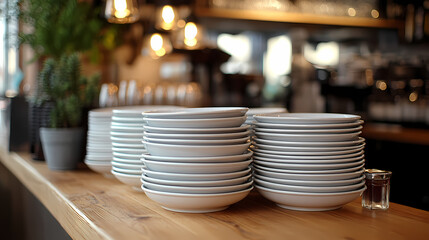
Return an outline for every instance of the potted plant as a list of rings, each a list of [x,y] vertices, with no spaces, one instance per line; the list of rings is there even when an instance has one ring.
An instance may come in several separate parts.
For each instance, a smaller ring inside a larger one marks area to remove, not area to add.
[[[52,110],[50,116],[50,127],[44,127],[40,128],[40,136],[45,157],[48,167],[53,170],[68,170],[75,169],[83,156],[84,144],[83,144],[85,137],[83,128],[84,112],[86,108],[90,107],[98,95],[99,83],[99,75],[94,75],[88,78],[81,75],[79,55],[75,53],[64,55],[58,59],[50,58],[45,61],[44,66],[39,76],[39,84],[43,89],[43,95],[42,101],[52,103]]]

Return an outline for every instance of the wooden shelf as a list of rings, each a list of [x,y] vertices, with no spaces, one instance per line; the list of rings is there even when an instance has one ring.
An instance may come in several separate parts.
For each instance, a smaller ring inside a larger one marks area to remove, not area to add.
[[[167,211],[151,200],[143,192],[138,192],[114,179],[109,179],[91,171],[83,165],[76,171],[50,171],[45,163],[32,161],[28,153],[10,153],[0,150],[0,163],[6,167],[42,202],[73,239],[265,239],[426,239],[429,234],[429,212],[393,203],[387,211],[373,211],[361,208],[360,198],[335,211],[317,212],[305,212],[286,210],[265,199],[255,191],[243,200],[221,212],[198,214],[178,213]]]
[[[402,29],[404,25],[403,21],[384,19],[377,19],[357,17],[330,16],[296,13],[287,13],[278,11],[258,10],[246,10],[224,9],[201,7],[196,7],[195,12],[198,17],[220,18],[227,19],[233,19],[248,20],[272,22],[293,23],[305,24],[328,25],[339,26],[356,27],[375,28],[398,29]]]
[[[398,125],[393,124],[371,123],[366,123],[362,131],[362,137],[369,139],[385,141],[396,142],[411,144],[425,145],[429,145],[429,130],[427,129],[409,128]]]

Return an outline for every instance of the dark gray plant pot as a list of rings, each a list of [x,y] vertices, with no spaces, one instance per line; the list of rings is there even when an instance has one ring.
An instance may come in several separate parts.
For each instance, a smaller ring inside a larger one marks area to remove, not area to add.
[[[72,170],[76,168],[78,164],[81,160],[83,149],[83,128],[40,128],[40,136],[42,144],[43,150],[48,167],[52,170]]]

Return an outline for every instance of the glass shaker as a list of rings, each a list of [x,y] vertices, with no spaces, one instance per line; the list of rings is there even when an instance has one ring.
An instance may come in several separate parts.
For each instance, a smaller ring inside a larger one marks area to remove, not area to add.
[[[390,183],[390,180],[392,172],[383,170],[373,169],[366,169],[364,174],[366,178],[366,184],[367,188],[364,192],[362,196],[362,206],[368,209],[380,209],[385,210],[389,208]]]

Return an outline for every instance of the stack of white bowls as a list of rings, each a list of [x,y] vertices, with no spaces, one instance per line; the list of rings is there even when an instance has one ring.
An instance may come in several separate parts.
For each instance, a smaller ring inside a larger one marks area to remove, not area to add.
[[[252,152],[248,150],[250,143],[250,131],[248,125],[242,125],[246,119],[247,108],[215,108],[192,108],[179,111],[153,111],[144,113],[146,123],[144,137],[144,143],[148,152],[142,155],[142,161],[144,165],[142,177],[142,188],[148,197],[157,202],[165,209],[181,212],[210,212],[222,210],[244,198],[252,188],[252,180],[250,168]]]
[[[112,153],[112,147],[110,137],[110,129],[112,112],[112,108],[101,108],[89,111],[88,120],[88,124],[87,143],[86,152],[85,163],[90,169],[94,171],[102,174],[107,177],[111,177],[111,161],[113,156]]]
[[[135,189],[141,191],[140,184],[141,186],[140,180],[142,172],[142,168],[143,164],[140,160],[142,154],[146,152],[144,144],[142,143],[143,135],[143,128],[144,124],[142,112],[157,109],[171,109],[179,107],[165,106],[134,106],[132,107],[126,107],[114,109],[111,124],[111,131],[109,132],[112,144],[113,156],[111,172],[119,181],[131,186]]]
[[[363,122],[358,115],[343,114],[289,113],[281,114],[267,114],[255,115],[255,136],[252,149],[254,153],[254,179],[256,189],[266,198],[273,201],[283,208],[306,211],[319,211],[337,209],[359,197],[366,188],[363,175],[364,167],[364,139],[360,137]]]

